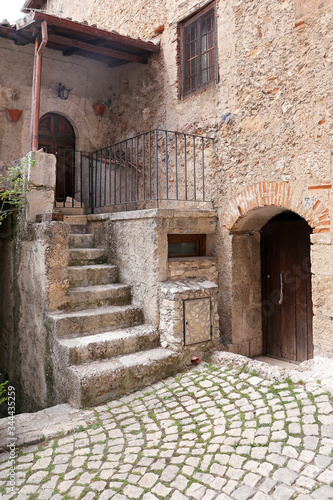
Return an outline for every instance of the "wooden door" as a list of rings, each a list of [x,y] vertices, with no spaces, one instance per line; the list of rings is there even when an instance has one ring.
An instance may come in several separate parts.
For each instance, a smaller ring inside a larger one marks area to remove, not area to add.
[[[73,127],[67,119],[60,115],[53,113],[48,113],[41,118],[39,124],[39,148],[44,148],[49,153],[55,154],[57,159],[56,170],[56,194],[55,192],[56,201],[66,201],[66,196],[74,197],[73,191],[75,182],[74,177],[75,172],[74,163],[75,137]]]
[[[303,361],[313,357],[312,329],[312,315],[310,256],[310,237],[311,229],[303,219],[293,220],[282,220],[278,217],[265,225],[261,233],[263,316],[263,332],[267,355],[288,360]]]

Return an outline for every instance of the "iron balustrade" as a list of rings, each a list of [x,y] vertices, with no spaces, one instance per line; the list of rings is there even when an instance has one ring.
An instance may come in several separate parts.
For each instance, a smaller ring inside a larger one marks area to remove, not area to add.
[[[154,129],[93,152],[75,151],[63,148],[44,148],[44,151],[55,154],[57,158],[57,177],[56,200],[66,206],[66,197],[71,197],[72,206],[90,207],[92,213],[103,208],[108,211],[115,207],[119,209],[131,210],[142,208],[158,207],[160,202],[169,200],[198,202],[205,201],[205,167],[212,154],[213,138],[159,129]]]

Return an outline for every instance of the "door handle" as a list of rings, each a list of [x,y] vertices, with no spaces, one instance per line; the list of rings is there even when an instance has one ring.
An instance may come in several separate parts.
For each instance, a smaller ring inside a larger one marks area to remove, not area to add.
[[[281,270],[280,275],[280,292],[279,305],[281,305],[283,301],[284,296],[283,292],[284,286],[284,280],[283,273]]]

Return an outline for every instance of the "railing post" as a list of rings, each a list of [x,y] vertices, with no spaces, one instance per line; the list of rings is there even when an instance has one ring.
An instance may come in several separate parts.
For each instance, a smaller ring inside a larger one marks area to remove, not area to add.
[[[203,201],[205,201],[205,188],[204,171],[204,139],[202,136],[202,191]]]
[[[175,134],[175,167],[176,185],[176,200],[178,200],[178,160],[177,143],[177,131]]]
[[[74,208],[75,187],[75,172],[74,157],[75,153],[72,149],[71,154],[72,155],[71,162],[71,168],[72,186],[72,208]],[[69,152],[70,154],[70,151]]]
[[[109,150],[109,206],[111,206],[111,191],[112,187],[111,180],[112,162],[112,149],[110,145]]]
[[[195,136],[193,136],[193,193],[194,199],[196,202],[196,179],[195,162]]]
[[[168,142],[167,144],[168,139],[167,135],[167,131],[165,131],[165,157],[166,175],[166,197],[167,201],[169,199],[168,196]]]
[[[151,201],[151,133],[149,130],[149,198]]]
[[[127,139],[125,142],[125,177],[124,183],[125,181],[125,191],[124,195],[125,209],[127,212]]]
[[[63,207],[65,207],[66,199],[66,163],[65,159],[64,150],[61,151],[63,151],[62,155],[63,153]]]
[[[94,184],[93,165],[93,153],[89,153],[89,183],[90,187],[89,198],[89,203],[91,210],[92,215],[94,212]]]
[[[158,209],[158,207],[158,166],[158,131],[156,128],[155,133],[155,166],[156,184],[156,205]]]
[[[106,172],[107,154],[107,150],[105,147],[104,152],[104,206],[106,206]]]
[[[142,155],[143,169],[142,167],[143,173],[142,175],[143,179],[143,199],[145,202],[145,134],[143,134],[142,137]]]
[[[117,202],[116,195],[116,182],[117,178],[116,173],[116,167],[117,149],[115,144],[114,147],[114,204],[115,206]]]
[[[186,138],[186,134],[184,134],[184,171],[185,192],[185,200],[187,200],[187,151]]]
[[[83,199],[83,187],[82,170],[82,151],[80,151],[80,205],[82,209]]]

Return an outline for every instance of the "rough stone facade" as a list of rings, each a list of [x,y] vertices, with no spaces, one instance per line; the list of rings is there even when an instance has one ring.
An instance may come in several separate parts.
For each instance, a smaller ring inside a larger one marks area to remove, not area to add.
[[[218,284],[217,259],[214,257],[192,257],[188,258],[168,258],[168,279],[173,280],[177,280],[197,278],[201,277],[214,283]]]
[[[180,79],[177,65],[179,48],[177,28],[180,22],[210,2],[182,2],[174,0],[157,4],[135,3],[135,9],[140,15],[132,16],[132,6],[119,1],[106,12],[103,0],[94,3],[94,9],[82,10],[82,3],[53,0],[48,3],[49,12],[60,13],[81,21],[96,22],[99,26],[142,38],[160,39],[161,53],[155,59],[153,67],[160,80],[150,87],[149,97],[144,104],[144,116],[154,116],[154,123],[173,129],[205,134],[215,138],[216,164],[211,163],[207,178],[207,189],[219,216],[215,253],[218,258],[219,282],[219,305],[221,333],[225,342],[231,344],[235,350],[251,355],[260,351],[260,276],[247,285],[253,288],[255,302],[244,307],[254,319],[249,321],[245,318],[239,326],[239,307],[243,311],[244,301],[237,296],[239,263],[244,263],[241,251],[238,260],[236,256],[238,243],[233,241],[235,231],[243,230],[257,233],[252,242],[258,241],[261,226],[282,209],[293,210],[307,220],[314,232],[330,232],[332,176],[331,140],[333,123],[331,118],[332,84],[331,55],[333,48],[331,36],[333,17],[333,9],[331,1],[257,2],[217,2],[218,63],[219,83],[184,99],[179,98]],[[326,278],[317,276],[313,279],[315,354],[326,344],[323,331],[329,329],[329,336],[333,335],[329,310],[316,307],[316,300],[325,300],[332,265],[328,265]],[[134,118],[144,127],[142,108],[138,111],[130,103],[120,116],[122,124]],[[318,247],[314,240],[312,249],[314,272],[316,268],[316,253],[325,254],[330,258],[329,252]],[[256,249],[249,266],[260,260],[259,245]],[[126,133],[125,129],[115,136],[123,138]],[[330,249],[331,238],[326,247]],[[160,104],[156,110],[156,99]]]
[[[0,272],[1,295],[5,299],[1,301],[0,322],[1,355],[0,362],[2,371],[17,388],[17,405],[18,411],[24,410],[31,411],[49,406],[54,402],[54,387],[51,375],[52,342],[45,321],[47,312],[59,308],[68,301],[67,291],[69,286],[67,274],[69,225],[59,222],[32,223],[36,217],[36,200],[46,210],[52,211],[54,199],[55,174],[54,169],[55,160],[53,156],[38,152],[32,154],[28,160],[30,164],[28,179],[27,204],[24,213],[15,221],[16,229],[12,230],[10,217],[1,228],[1,253]]]
[[[161,334],[162,345],[170,347],[181,352],[186,363],[190,364],[191,354],[201,358],[214,347],[218,346],[220,342],[219,327],[219,320],[217,302],[218,286],[210,281],[196,280],[186,280],[184,281],[169,281],[165,282],[160,285],[160,322],[159,327]]]
[[[312,297],[314,309],[314,354],[332,354],[333,312],[330,298],[333,292],[333,263],[331,223],[332,211],[332,105],[333,5],[331,0],[291,1],[249,0],[217,2],[218,83],[185,98],[180,99],[179,42],[179,23],[209,4],[207,0],[182,2],[178,0],[126,2],[122,0],[106,5],[105,0],[83,1],[48,0],[48,12],[92,24],[130,36],[160,42],[161,51],[152,57],[146,66],[130,64],[115,69],[77,56],[65,58],[51,50],[45,49],[42,89],[42,114],[53,111],[62,114],[70,120],[76,132],[78,149],[94,149],[157,127],[208,136],[214,139],[211,156],[206,166],[206,200],[211,201],[217,216],[194,210],[182,213],[145,211],[108,215],[101,226],[100,237],[105,237],[105,227],[109,231],[110,243],[109,260],[118,264],[123,282],[133,284],[133,300],[143,306],[146,319],[155,325],[159,325],[159,283],[186,276],[206,279],[218,284],[218,307],[222,342],[231,350],[249,356],[261,355],[263,348],[261,306],[260,230],[271,218],[285,210],[291,210],[305,219],[311,228]],[[17,104],[23,108],[22,120],[16,124],[3,121],[0,130],[2,138],[1,157],[5,160],[16,158],[27,151],[29,140],[30,104],[32,69],[32,47],[18,48],[8,41],[1,40],[1,57],[6,76],[0,80],[0,106],[5,109],[19,88]],[[199,261],[167,260],[167,234],[207,233],[207,256],[214,259]],[[58,80],[73,88],[70,99],[64,103],[55,96]],[[99,119],[92,113],[92,104],[97,100],[107,103],[107,113]],[[96,222],[100,216],[90,215],[90,223]],[[170,183],[175,179],[170,168]]]

